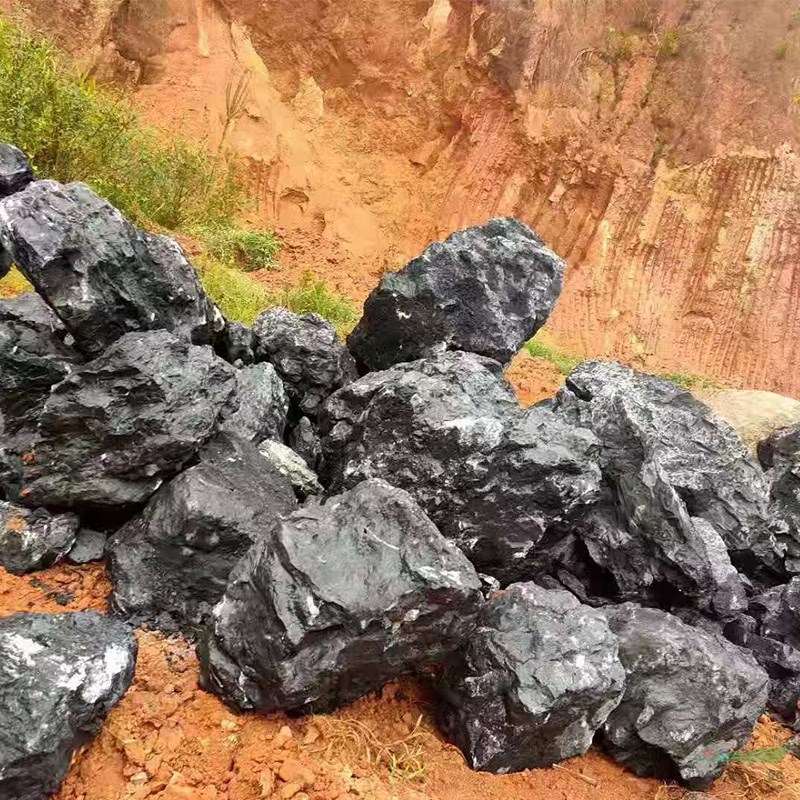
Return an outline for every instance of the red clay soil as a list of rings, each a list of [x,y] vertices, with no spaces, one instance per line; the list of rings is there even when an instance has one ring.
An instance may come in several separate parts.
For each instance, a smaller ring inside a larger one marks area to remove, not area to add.
[[[257,716],[233,713],[214,697],[197,688],[198,665],[192,647],[180,638],[167,639],[153,632],[139,632],[139,657],[134,685],[109,717],[97,739],[76,755],[67,779],[55,800],[212,800],[343,800],[350,797],[371,800],[667,800],[683,797],[683,790],[635,777],[596,750],[551,769],[535,770],[506,777],[470,771],[456,749],[442,741],[435,728],[430,691],[423,685],[411,680],[395,683],[333,715],[291,719],[280,715]],[[109,584],[102,566],[62,566],[20,579],[0,571],[0,617],[18,611],[105,610]],[[800,799],[800,761],[787,756],[780,765],[731,766],[710,794],[723,800]],[[785,742],[789,732],[764,718],[757,728],[752,746],[767,747]]]

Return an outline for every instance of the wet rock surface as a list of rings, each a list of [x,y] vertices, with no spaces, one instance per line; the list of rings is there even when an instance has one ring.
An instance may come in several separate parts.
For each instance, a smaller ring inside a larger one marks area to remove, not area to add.
[[[507,582],[532,578],[538,547],[547,536],[554,536],[600,495],[600,471],[596,461],[598,444],[593,434],[561,419],[545,408],[521,409],[501,375],[498,363],[472,354],[453,352],[371,373],[331,396],[321,418],[326,475],[335,491],[369,478],[383,478],[410,492],[445,535],[459,545],[480,571]]]
[[[0,301],[0,433],[15,432],[26,426],[34,426],[52,386],[61,381],[82,362],[82,357],[67,344],[67,331],[49,307],[36,293],[27,292],[15,299]]]
[[[0,795],[6,800],[41,800],[57,789],[66,775],[73,752],[94,736],[111,708],[121,699],[132,680],[137,648],[133,634],[124,623],[90,612],[70,614],[17,614],[0,620],[0,717],[3,721],[0,731]]]
[[[491,596],[468,643],[447,661],[439,685],[440,699],[439,719],[446,736],[459,746],[473,769],[501,773],[548,766],[588,751],[595,733],[621,699],[626,675],[618,657],[618,643],[601,612],[580,604],[571,593],[544,589],[532,583],[515,584]]]
[[[275,527],[272,536],[257,544],[235,569],[225,595],[216,608],[209,637],[201,647],[201,684],[240,709],[320,711],[354,699],[413,669],[438,662],[461,644],[471,632],[482,600],[479,578],[464,556],[446,541],[407,493],[378,480],[368,481],[322,505],[309,505]]]
[[[123,506],[146,501],[166,479],[177,473],[215,432],[221,411],[236,387],[235,369],[214,355],[210,347],[196,347],[166,331],[129,334],[113,344],[101,357],[75,370],[69,377],[53,389],[42,412],[31,457],[25,467],[25,502],[58,507],[88,506]]]
[[[53,181],[38,181],[0,202],[0,245],[10,253],[17,266],[54,310],[74,337],[78,348],[89,357],[96,357],[112,343],[128,332],[166,329],[197,344],[209,343],[225,321],[204,293],[198,278],[176,241],[136,229],[112,206],[82,184],[61,185]]]
[[[77,515],[70,513],[53,515],[45,509],[30,509],[7,502],[0,501],[0,566],[15,575],[20,575],[49,567],[58,561],[69,551],[76,539],[79,523]]]
[[[585,562],[603,571],[612,578],[611,593],[618,599],[645,599],[658,604],[691,604],[719,617],[731,617],[745,608],[745,589],[736,569],[768,584],[781,581],[783,547],[776,541],[769,518],[765,477],[734,431],[688,393],[667,380],[636,372],[616,363],[587,362],[575,368],[550,406],[559,417],[592,430],[601,443],[599,459],[603,473],[603,498],[574,531],[585,548]]]
[[[273,439],[279,441],[283,439],[289,407],[288,396],[283,384],[274,367],[270,364],[262,363],[241,368],[236,373],[236,388],[222,414],[223,420],[219,429],[258,444],[267,439]]]
[[[523,224],[513,219],[503,218],[456,233],[444,242],[431,245],[425,253],[398,272],[386,274],[366,302],[362,319],[348,339],[350,349],[364,370],[382,370],[402,361],[413,361],[443,350],[460,350],[486,356],[505,364],[544,324],[561,292],[566,264],[545,246],[542,240]]]
[[[297,506],[290,481],[249,442],[222,433],[201,452],[199,464],[188,469],[159,490],[151,499],[142,514],[120,530],[108,541],[107,550],[112,587],[112,603],[117,610],[138,622],[145,621],[158,628],[171,632],[179,629],[190,632],[207,619],[213,606],[223,595],[232,569],[253,543],[265,538],[281,516],[294,510]]]
[[[338,340],[333,326],[316,313],[298,315],[284,308],[274,308],[266,311],[257,318],[253,326],[254,348],[256,361],[268,361],[273,364],[287,386],[291,398],[301,413],[314,419],[325,399],[335,390],[349,383],[356,376],[355,365],[351,355]]]
[[[619,639],[619,656],[626,672],[625,692],[622,701],[610,715],[603,729],[604,743],[614,757],[637,773],[668,779],[678,778],[694,789],[705,789],[723,772],[729,756],[748,742],[755,724],[766,703],[769,683],[767,675],[749,654],[718,635],[687,625],[668,613],[628,603],[603,609],[611,629]]]
[[[20,191],[33,181],[34,176],[31,165],[24,153],[16,147],[7,143],[0,143],[0,199]]]

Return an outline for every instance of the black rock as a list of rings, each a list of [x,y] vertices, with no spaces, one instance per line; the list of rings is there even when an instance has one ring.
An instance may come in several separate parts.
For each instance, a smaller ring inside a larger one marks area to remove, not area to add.
[[[83,359],[64,341],[69,334],[52,311],[36,293],[27,292],[12,300],[0,300],[0,433],[13,433],[25,426],[35,425],[45,400],[52,386],[65,378]]]
[[[25,466],[23,497],[26,504],[56,507],[93,506],[121,506],[144,502],[167,479],[180,470],[215,431],[220,413],[236,386],[236,370],[214,354],[210,347],[196,347],[166,331],[128,334],[110,346],[102,356],[77,369],[53,389],[42,412],[31,459]]]
[[[0,620],[0,740],[0,796],[5,800],[42,800],[58,790],[67,773],[73,753],[96,735],[107,714],[121,699],[132,681],[137,651],[136,640],[126,625],[111,618],[91,612],[69,614],[16,614]]]
[[[334,328],[317,313],[297,315],[284,308],[272,308],[260,315],[253,326],[255,356],[257,361],[268,361],[272,363],[287,386],[291,398],[296,404],[302,414],[315,417],[326,398],[335,390],[348,384],[356,375],[355,365],[349,352],[338,340]]]
[[[640,775],[681,780],[693,789],[705,789],[723,772],[729,756],[748,743],[756,722],[766,707],[769,683],[767,675],[750,654],[718,635],[685,624],[671,614],[630,603],[602,609],[612,630],[619,638],[619,655],[626,672],[625,694],[620,704],[610,715],[603,729],[604,743],[614,758]]]
[[[4,198],[22,190],[34,179],[33,171],[30,163],[22,151],[8,143],[0,143],[0,198]]]
[[[435,243],[399,272],[386,274],[365,303],[363,317],[348,339],[348,346],[361,366],[368,370],[383,370],[399,362],[417,360],[443,350],[461,350],[486,356],[505,364],[545,324],[561,292],[566,264],[545,246],[544,242],[525,225],[513,219],[505,218],[455,233],[443,243]]]
[[[598,444],[594,436],[542,408],[522,410],[496,362],[468,353],[450,352],[367,375],[334,394],[327,402],[319,423],[323,436],[325,475],[336,492],[369,478],[383,478],[410,492],[448,539],[459,545],[479,570],[506,583],[533,578],[539,548],[572,522],[585,507],[598,499],[601,475],[596,462]]]
[[[0,202],[0,245],[10,253],[17,266],[52,307],[75,338],[77,347],[90,357],[97,356],[127,332],[166,329],[197,344],[209,343],[224,326],[224,318],[204,293],[196,273],[175,241],[136,229],[112,206],[82,184],[61,185],[52,181],[38,181]]]
[[[199,464],[190,468],[163,487],[153,496],[142,514],[119,530],[109,541],[106,547],[112,585],[112,602],[115,608],[138,623],[146,621],[168,632],[181,629],[187,632],[205,621],[214,605],[223,595],[232,568],[255,542],[265,537],[281,515],[291,513],[297,506],[290,482],[247,441],[221,433],[203,450]]]
[[[612,576],[618,598],[693,604],[721,616],[733,616],[744,608],[744,588],[735,568],[769,584],[780,580],[783,574],[782,551],[769,526],[766,479],[734,431],[686,391],[668,381],[613,363],[587,362],[576,367],[550,406],[560,417],[592,430],[600,441],[604,489],[603,501],[585,518],[578,532],[591,562]]]
[[[751,599],[749,610],[750,615],[754,617],[758,623],[760,633],[764,636],[787,644],[800,650],[800,577],[795,577],[788,584],[771,589]]]
[[[441,535],[408,494],[381,481],[368,481],[322,505],[309,505],[275,527],[271,536],[255,545],[234,571],[224,597],[215,609],[210,635],[200,648],[202,686],[219,694],[230,704],[241,709],[320,711],[351,701],[416,668],[437,663],[465,641],[473,629],[482,599],[478,577],[466,558]]]
[[[48,567],[60,560],[71,548],[76,538],[79,522],[77,515],[69,513],[53,515],[44,509],[30,509],[7,502],[0,502],[0,565],[13,574],[21,575]]]
[[[303,458],[307,465],[313,470],[318,470],[322,453],[322,447],[320,438],[314,425],[308,417],[302,416],[291,432],[289,438],[289,442],[292,449]]]
[[[800,725],[800,710],[798,706],[800,699],[800,651],[792,646],[759,634],[757,622],[751,616],[741,615],[734,620],[728,621],[724,628],[724,634],[731,642],[750,651],[769,676],[770,684],[768,709],[776,716],[788,725],[794,727]]]
[[[774,432],[770,437],[758,444],[759,460],[766,471],[770,487],[771,512],[780,524],[779,537],[786,545],[787,567],[791,573],[800,573],[800,424]]]
[[[625,674],[618,657],[618,643],[601,612],[582,605],[568,592],[548,590],[531,583],[517,584],[491,596],[468,643],[448,660],[438,685],[442,703],[438,714],[444,733],[462,750],[472,769],[503,773],[548,766],[588,751],[595,734],[622,697]]]
[[[267,363],[243,367],[236,372],[236,389],[223,412],[220,430],[235,435],[252,442],[259,443],[266,439],[283,440],[289,406],[289,400],[283,383],[273,366]]]
[[[80,565],[103,560],[107,539],[106,533],[88,528],[81,528],[79,531],[74,543],[67,555],[67,559],[70,563]]]
[[[253,332],[250,328],[240,323],[230,320],[226,320],[225,328],[215,337],[215,349],[220,356],[231,363],[239,365],[251,365],[254,361],[254,354],[253,350],[254,342]]]

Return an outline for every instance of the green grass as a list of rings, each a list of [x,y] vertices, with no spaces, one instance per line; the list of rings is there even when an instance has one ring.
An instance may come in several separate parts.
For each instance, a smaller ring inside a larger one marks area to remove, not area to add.
[[[190,231],[205,247],[210,256],[231,266],[237,266],[246,271],[276,268],[275,259],[280,249],[280,242],[272,232],[260,230],[254,231],[240,229],[226,224],[197,225]]]
[[[332,324],[341,338],[346,337],[356,324],[360,315],[358,310],[353,302],[347,298],[327,288],[324,283],[307,274],[300,286],[286,288],[276,294],[274,305],[281,305],[298,314],[316,312]]]
[[[551,363],[565,376],[569,374],[584,359],[580,357],[564,353],[557,348],[540,340],[532,339],[525,346],[531,356],[545,360]]]
[[[682,45],[681,31],[676,28],[666,30],[658,36],[658,55],[660,59],[665,59],[677,57],[681,51]]]

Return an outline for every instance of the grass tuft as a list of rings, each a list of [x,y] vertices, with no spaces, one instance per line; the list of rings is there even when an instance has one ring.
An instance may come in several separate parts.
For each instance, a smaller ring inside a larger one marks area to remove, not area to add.
[[[247,272],[263,269],[276,269],[275,259],[280,250],[280,241],[272,232],[263,230],[254,231],[239,229],[228,224],[197,225],[188,231],[202,243],[210,256],[230,266],[237,266]]]
[[[530,355],[535,358],[539,358],[547,361],[554,365],[563,375],[567,375],[584,359],[580,357],[564,353],[557,348],[540,340],[532,339],[525,346]]]
[[[274,305],[281,305],[298,314],[316,312],[333,325],[342,340],[350,333],[358,319],[358,312],[354,303],[349,299],[326,287],[324,283],[307,273],[299,286],[286,288],[278,292]]]

